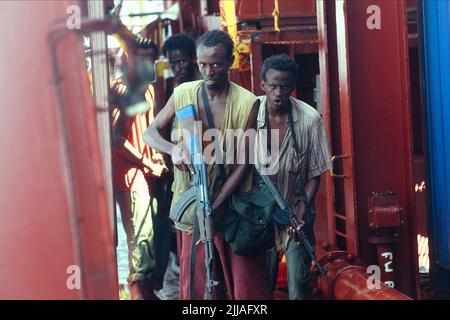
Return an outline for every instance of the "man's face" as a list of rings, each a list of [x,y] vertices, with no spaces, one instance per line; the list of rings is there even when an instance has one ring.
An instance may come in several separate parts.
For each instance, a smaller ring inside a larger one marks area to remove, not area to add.
[[[231,58],[226,58],[226,49],[221,43],[213,47],[209,47],[202,45],[197,48],[197,62],[199,70],[203,77],[206,83],[208,89],[217,90],[223,88],[226,84],[228,80],[228,71],[231,65]]]
[[[154,50],[150,48],[148,49],[141,48],[137,48],[135,52],[135,55],[140,58],[145,59],[149,59],[153,61],[153,63],[156,59],[156,55]]]
[[[181,83],[194,80],[193,79],[195,68],[195,58],[190,56],[183,51],[177,49],[175,50],[168,50],[168,60],[172,71],[177,82]]]
[[[261,80],[261,89],[265,92],[267,100],[270,106],[277,108],[285,107],[289,105],[289,98],[294,88],[295,79],[293,79],[293,74],[288,71],[281,71],[273,69],[268,69],[265,76],[265,80]]]
[[[137,68],[142,71],[138,72],[138,74],[145,73],[145,80],[152,82],[156,81],[156,74],[155,67],[154,63],[156,58],[156,54],[155,50],[150,48],[148,49],[141,48],[137,48],[135,51],[136,63],[138,63]]]

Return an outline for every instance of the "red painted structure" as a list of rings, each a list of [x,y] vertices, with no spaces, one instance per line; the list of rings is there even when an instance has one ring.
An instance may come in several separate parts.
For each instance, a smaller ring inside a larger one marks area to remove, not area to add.
[[[408,35],[406,1],[347,1],[350,73],[348,80],[351,86],[356,193],[358,220],[358,236],[361,242],[369,237],[368,209],[368,199],[373,192],[394,191],[405,214],[404,223],[399,226],[399,240],[395,246],[396,261],[402,276],[398,278],[396,287],[411,296],[417,297],[417,249],[415,229],[416,220],[414,202],[412,130],[411,103],[408,52]],[[381,29],[372,31],[366,27],[367,7],[378,4],[383,17]],[[369,264],[374,262],[374,246],[360,245],[359,256]],[[374,57],[380,62],[374,64]]]
[[[376,246],[377,252],[377,257],[378,265],[381,270],[381,281],[391,287],[395,287],[397,270],[398,258],[394,258],[395,246],[399,239],[399,234],[400,226],[405,223],[404,210],[399,206],[397,197],[392,193],[374,194],[369,198],[369,207],[368,221],[370,232],[368,241]]]
[[[1,1],[0,6],[0,29],[15,31],[5,33],[2,42],[2,54],[0,65],[2,71],[0,99],[5,104],[0,118],[2,161],[0,184],[0,250],[2,254],[0,266],[0,296],[4,299],[118,299],[118,294],[115,249],[108,216],[106,192],[102,170],[96,128],[95,109],[89,87],[83,49],[78,37],[73,35],[62,40],[58,48],[58,59],[62,78],[55,80],[52,71],[52,60],[48,37],[56,21],[64,21],[69,16],[66,12],[68,6],[76,1],[62,1],[16,2],[12,4]],[[59,81],[63,91],[64,108],[59,108],[55,81]],[[75,288],[77,271],[79,266],[80,289]]]
[[[327,243],[320,243],[316,247],[317,255],[322,257],[319,261],[324,268],[328,271],[326,277],[321,276],[316,279],[315,293],[321,295],[321,298],[331,300],[412,300],[408,296],[392,288],[387,286],[372,276],[368,278],[367,268],[359,258],[347,251],[340,250],[337,247],[331,246]],[[319,271],[315,270],[316,274]]]
[[[286,53],[296,60],[300,67],[300,73],[320,72],[321,112],[330,137],[334,163],[334,171],[323,178],[316,202],[318,214],[316,225],[316,237],[360,258],[367,265],[373,264],[396,263],[395,267],[398,272],[395,281],[384,273],[383,280],[394,281],[396,288],[413,297],[420,297],[418,281],[416,233],[427,235],[426,228],[423,224],[426,215],[424,194],[416,195],[413,185],[425,180],[423,157],[414,150],[421,150],[422,136],[419,89],[418,85],[417,32],[415,1],[304,1],[298,2],[280,1],[280,32],[275,31],[272,14],[274,7],[273,1],[237,2],[237,12],[241,27],[239,32],[242,39],[249,39],[251,50],[251,89],[259,95],[259,72],[263,59],[275,53]],[[394,240],[388,243],[374,237],[373,231],[370,227],[369,199],[373,193],[383,193],[393,191],[398,199],[398,206],[403,209],[403,223],[398,225]],[[381,13],[381,29],[372,29],[367,26],[373,11],[374,4]],[[308,101],[307,89],[301,88],[306,79],[299,79],[300,85],[295,92],[300,98]],[[316,70],[304,68],[312,63],[307,60],[307,54],[315,54],[318,66]],[[392,261],[383,261],[388,253],[393,253]],[[413,60],[408,60],[411,52]]]

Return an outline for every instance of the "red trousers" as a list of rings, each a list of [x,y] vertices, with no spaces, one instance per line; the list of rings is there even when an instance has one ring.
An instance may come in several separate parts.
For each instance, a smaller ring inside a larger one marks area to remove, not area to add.
[[[223,236],[216,235],[214,238],[214,245],[216,253],[212,270],[213,279],[219,281],[220,285],[214,288],[213,295],[213,299],[242,300],[272,300],[272,294],[269,288],[265,254],[247,257],[235,255],[232,251],[231,247],[227,244]],[[190,258],[192,235],[186,232],[181,232],[180,279],[180,300],[189,300]],[[195,299],[204,299],[206,271],[204,256],[204,245],[200,242],[197,247],[196,263],[194,281]]]

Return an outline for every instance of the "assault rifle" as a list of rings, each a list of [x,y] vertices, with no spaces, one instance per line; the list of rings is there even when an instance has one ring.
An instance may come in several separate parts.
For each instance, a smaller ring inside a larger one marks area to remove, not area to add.
[[[295,218],[295,214],[292,209],[287,203],[280,193],[276,186],[273,182],[270,177],[266,175],[260,174],[260,176],[274,197],[278,205],[282,212],[288,219],[292,224],[292,218]],[[308,254],[315,263],[320,273],[325,276],[327,271],[322,267],[314,253],[314,249],[308,240],[303,230],[297,230],[297,238],[293,240],[295,240],[299,245],[303,245]],[[305,211],[305,215],[307,215],[309,209],[306,205]]]
[[[193,170],[193,186],[179,199],[177,203],[171,211],[171,218],[175,221],[180,221],[182,216],[187,208],[195,199],[196,205],[196,215],[198,223],[199,239],[204,245],[205,255],[206,277],[205,299],[210,300],[212,296],[213,287],[219,285],[218,281],[213,280],[212,275],[212,264],[214,255],[213,242],[213,230],[212,203],[209,196],[208,179],[208,175],[203,155],[201,142],[201,130],[196,129],[196,115],[194,106],[191,104],[180,109],[176,112],[176,116],[180,124],[184,134],[184,138],[190,155],[191,163]],[[196,231],[196,227],[194,227],[194,235]],[[191,288],[195,285],[191,283]],[[192,238],[195,239],[195,234]]]

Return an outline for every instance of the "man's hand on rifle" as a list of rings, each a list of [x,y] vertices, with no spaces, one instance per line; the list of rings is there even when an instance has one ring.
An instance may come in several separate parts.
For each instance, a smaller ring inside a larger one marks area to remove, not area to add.
[[[301,231],[305,224],[304,218],[305,210],[306,212],[306,207],[304,201],[301,201],[297,204],[296,209],[296,214],[291,220],[290,226],[289,226],[287,230],[288,234],[292,239],[297,240],[299,232]]]
[[[184,171],[188,171],[189,170],[192,174],[194,171],[192,167],[190,158],[189,153],[185,146],[183,145],[175,145],[172,149],[171,153],[172,163],[180,170]]]

